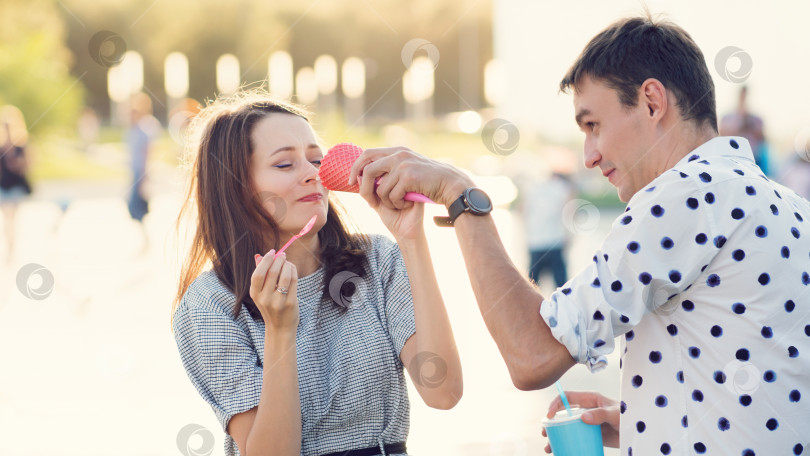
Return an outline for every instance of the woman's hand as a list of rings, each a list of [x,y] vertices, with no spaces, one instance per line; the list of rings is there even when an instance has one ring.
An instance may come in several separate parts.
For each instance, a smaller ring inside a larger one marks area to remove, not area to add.
[[[424,203],[406,202],[407,206],[401,209],[392,209],[382,204],[378,201],[376,206],[372,206],[377,212],[382,221],[398,242],[417,239],[420,236],[424,235],[423,218],[424,220]]]
[[[584,409],[594,409],[582,414],[582,421],[588,424],[597,425],[601,425],[603,443],[604,447],[619,448],[620,412],[618,402],[595,392],[565,392],[569,402],[572,406],[576,405]],[[551,403],[547,414],[547,418],[553,417],[557,411],[565,409],[559,396],[558,395]],[[545,453],[552,453],[551,448],[548,443],[545,448]],[[546,429],[542,429],[542,435],[547,437]]]
[[[268,254],[263,257],[257,254],[255,258],[256,262],[256,268],[251,278],[250,295],[257,306],[268,328],[273,328],[280,332],[287,331],[295,335],[299,320],[299,310],[297,298],[297,271],[295,265],[285,260],[287,255],[283,253],[275,257],[275,250],[271,250]]]

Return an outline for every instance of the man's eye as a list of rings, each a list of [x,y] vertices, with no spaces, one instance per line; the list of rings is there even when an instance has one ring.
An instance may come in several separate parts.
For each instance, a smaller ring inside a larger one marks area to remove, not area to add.
[[[586,125],[587,128],[591,130],[593,130],[595,123],[593,122],[587,122]]]

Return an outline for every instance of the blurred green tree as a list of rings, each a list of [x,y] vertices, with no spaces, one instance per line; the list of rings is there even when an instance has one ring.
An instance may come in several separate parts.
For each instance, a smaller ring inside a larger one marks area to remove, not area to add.
[[[63,134],[70,134],[74,131],[78,114],[82,107],[85,90],[80,75],[71,75],[72,54],[64,43],[66,31],[62,18],[53,1],[45,0],[3,0],[0,4],[0,104],[13,104],[23,112],[28,127],[33,134],[58,131]]]

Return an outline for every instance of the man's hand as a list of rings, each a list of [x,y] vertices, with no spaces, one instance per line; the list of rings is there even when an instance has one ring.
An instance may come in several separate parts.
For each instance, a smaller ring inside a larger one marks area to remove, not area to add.
[[[448,206],[460,196],[466,188],[474,185],[473,181],[464,173],[453,167],[425,157],[404,147],[366,149],[355,162],[350,172],[349,183],[360,182],[360,195],[373,207],[381,203],[390,209],[402,209],[411,205],[404,197],[407,192],[421,193],[437,203]],[[375,192],[375,181],[376,177],[382,177],[378,184]]]
[[[576,405],[584,409],[593,409],[582,414],[582,421],[588,424],[597,425],[601,425],[603,443],[604,447],[619,448],[620,412],[619,406],[616,401],[594,392],[565,392],[569,402],[572,406]],[[558,395],[551,403],[547,414],[547,418],[551,418],[559,411],[564,409],[561,399]],[[545,453],[552,453],[551,448],[548,443],[545,448]],[[547,437],[546,429],[542,429],[542,435]]]

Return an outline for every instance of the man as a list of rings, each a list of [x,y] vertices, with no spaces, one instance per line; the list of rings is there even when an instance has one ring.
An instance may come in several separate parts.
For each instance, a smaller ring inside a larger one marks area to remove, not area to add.
[[[506,363],[514,384],[521,390],[546,388],[577,362],[596,370],[602,368],[619,335],[622,373],[621,405],[594,393],[580,393],[574,402],[598,409],[584,418],[589,423],[603,423],[605,445],[621,447],[621,454],[720,454],[741,455],[802,454],[809,441],[810,364],[801,359],[810,355],[810,203],[761,175],[745,138],[718,137],[714,87],[702,53],[686,32],[671,23],[658,23],[647,17],[618,21],[593,38],[562,81],[562,89],[572,88],[576,121],[585,134],[584,152],[586,167],[600,169],[628,205],[593,258],[593,263],[545,300],[513,265],[498,237],[486,196],[460,171],[401,148],[367,150],[353,167],[351,182],[361,173],[361,195],[371,204],[399,208],[412,204],[403,200],[405,191],[420,192],[449,209],[481,313]],[[374,179],[386,173],[375,193]]]

